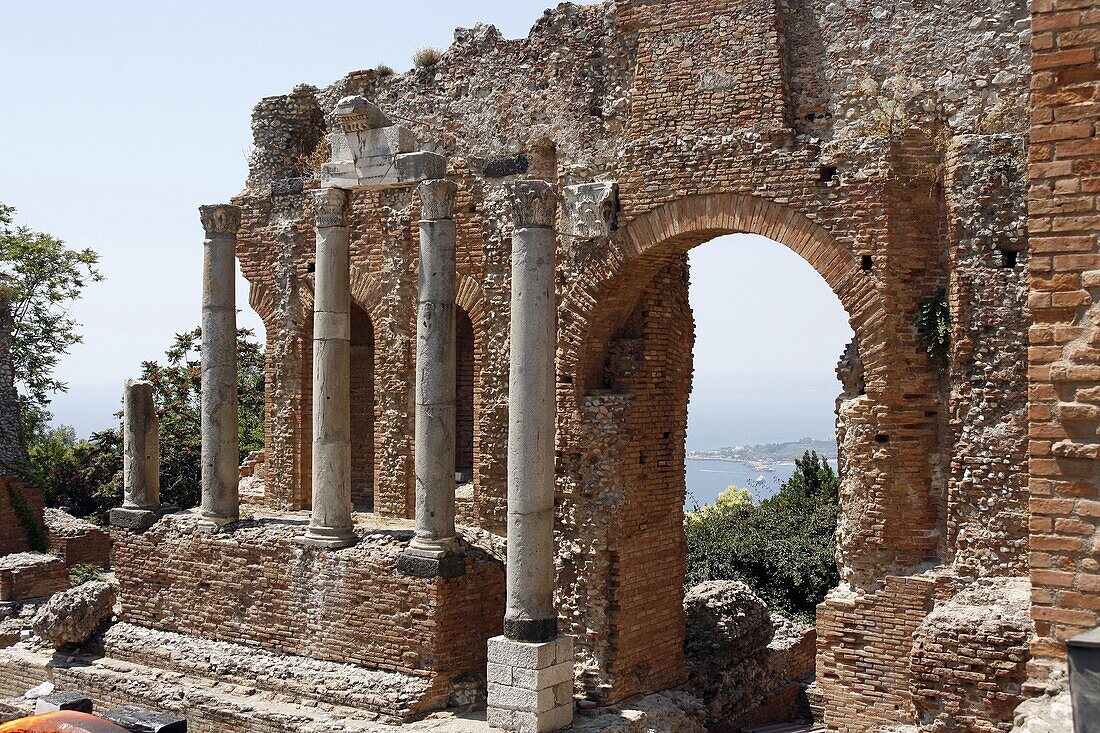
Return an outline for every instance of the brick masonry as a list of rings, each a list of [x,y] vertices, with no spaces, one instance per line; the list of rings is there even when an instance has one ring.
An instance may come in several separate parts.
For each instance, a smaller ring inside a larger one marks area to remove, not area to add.
[[[926,670],[955,670],[942,684],[961,689],[968,675],[1015,676],[1024,662],[1016,636],[1007,633],[977,654],[989,667],[928,651],[954,633],[947,616],[932,615],[972,585],[1030,577],[1035,628],[1030,675],[1041,684],[1070,634],[1097,623],[1097,387],[1095,111],[1097,23],[1096,0],[1009,0],[980,7],[962,0],[884,4],[775,0],[623,0],[614,5],[560,6],[543,14],[526,39],[506,40],[491,25],[459,30],[438,65],[397,75],[355,71],[323,90],[308,86],[260,101],[253,113],[255,147],[245,188],[235,201],[244,210],[237,254],[268,341],[264,504],[270,509],[303,510],[309,502],[313,215],[308,192],[320,184],[310,159],[332,123],[331,110],[342,96],[362,93],[449,157],[448,177],[460,185],[456,207],[459,306],[468,318],[473,348],[459,348],[463,401],[459,454],[473,463],[473,499],[463,504],[463,519],[500,536],[504,529],[510,231],[506,189],[522,168],[559,186],[614,180],[618,194],[596,207],[568,199],[559,237],[557,580],[562,629],[577,639],[577,694],[604,703],[683,682],[684,449],[694,327],[688,298],[687,251],[723,233],[750,232],[771,238],[805,258],[836,292],[854,328],[865,390],[845,396],[837,411],[843,461],[838,549],[843,585],[820,607],[817,672],[830,726],[845,731],[945,714],[922,701]],[[352,196],[352,289],[362,333],[356,378],[357,497],[385,518],[412,513],[412,399],[418,203],[408,189]],[[197,539],[179,541],[210,561],[225,552],[232,583],[213,573],[203,581],[235,603],[249,592],[240,570],[275,552],[269,584],[284,590],[296,557],[281,538],[254,546]],[[316,652],[381,666],[408,652],[377,626],[378,647],[356,643],[325,613],[317,619]],[[181,607],[166,625],[296,648],[301,621],[284,609],[274,614],[270,640],[234,618],[224,628]],[[137,538],[119,569],[136,592],[174,609],[157,549]],[[946,366],[930,357],[913,323],[919,305],[941,293],[950,307],[952,345]],[[135,596],[135,621],[155,625],[162,609]],[[386,588],[376,608],[402,607],[408,587]],[[1013,597],[1006,590],[989,601],[1008,617]],[[961,693],[946,696],[967,710],[974,700]],[[973,729],[1003,724],[1003,709]]]
[[[1030,296],[1029,365],[1030,570],[1032,611],[1035,629],[1030,673],[1039,688],[1053,672],[1065,670],[1065,640],[1100,623],[1100,348],[1100,238],[1100,142],[1097,138],[1097,120],[1100,107],[1100,4],[1094,0],[1033,0],[1032,112],[1029,163]]]
[[[142,534],[114,529],[114,562],[121,589],[121,620],[145,627],[255,646],[284,653],[429,678],[429,691],[407,703],[406,716],[445,706],[459,677],[484,675],[487,639],[502,627],[504,594],[502,564],[476,549],[468,551],[465,575],[448,579],[422,579],[396,573],[396,558],[411,537],[411,529],[400,524],[357,528],[360,538],[356,546],[338,551],[299,546],[292,540],[303,533],[303,523],[271,518],[242,523],[223,536],[195,533],[193,515],[171,515]]]
[[[23,499],[36,521],[42,523],[43,511],[43,498],[42,493],[21,480],[11,476],[0,476],[0,556],[10,553],[24,552],[30,549],[26,528],[17,513],[12,503],[11,492],[14,492]]]

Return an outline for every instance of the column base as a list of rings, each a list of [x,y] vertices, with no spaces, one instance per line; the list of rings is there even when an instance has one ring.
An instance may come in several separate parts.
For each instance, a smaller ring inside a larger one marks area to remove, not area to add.
[[[514,619],[506,616],[503,623],[504,635],[511,640],[529,643],[542,643],[551,641],[558,636],[558,620],[556,616],[548,619]]]
[[[548,733],[562,729],[572,723],[574,709],[573,690],[573,640],[571,636],[561,635],[551,641],[540,643],[520,642],[501,636],[489,639],[487,672],[488,688],[487,721],[492,728],[528,733]]]
[[[226,517],[213,515],[202,515],[196,525],[196,530],[206,534],[216,534],[222,531],[226,525],[239,521],[239,516]]]
[[[154,507],[117,507],[109,511],[109,524],[114,527],[137,532],[142,532],[148,529],[162,517],[178,511],[177,507],[170,505],[162,505]]]
[[[348,547],[353,545],[359,540],[352,531],[320,530],[310,527],[304,535],[293,539],[295,544],[336,549]]]
[[[422,556],[407,549],[398,556],[395,568],[398,573],[415,577],[426,578],[451,578],[463,576],[466,569],[465,556],[457,552],[450,552],[439,557],[430,557]]]

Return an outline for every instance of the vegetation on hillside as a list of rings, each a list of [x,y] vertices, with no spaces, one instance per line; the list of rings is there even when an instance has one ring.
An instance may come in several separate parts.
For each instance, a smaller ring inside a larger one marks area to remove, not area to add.
[[[710,580],[738,580],[746,583],[775,611],[799,620],[813,621],[816,606],[839,581],[836,559],[835,535],[839,508],[837,476],[829,464],[814,451],[808,451],[796,461],[795,471],[775,496],[754,504],[747,490],[731,487],[720,495],[716,503],[689,513],[685,521],[688,553],[686,583],[688,587]]]
[[[185,508],[196,506],[201,498],[200,471],[201,466],[199,329],[177,335],[162,364],[153,360],[143,364],[141,377],[153,384],[160,432],[161,502]],[[76,515],[103,522],[109,509],[120,504],[122,499],[122,439],[120,427],[101,431],[84,440],[77,440],[71,428],[63,426],[44,431],[28,446],[34,481],[45,493],[47,506],[63,506]],[[241,460],[250,452],[263,448],[264,350],[247,328],[238,331],[239,409],[239,432]]]
[[[13,323],[11,353],[18,356],[14,360],[15,381],[20,401],[23,432],[26,440],[35,440],[48,425],[50,394],[67,390],[67,385],[54,375],[60,358],[74,345],[83,341],[69,312],[70,305],[80,297],[88,284],[104,279],[97,269],[99,255],[90,249],[76,250],[68,248],[63,241],[48,234],[12,224],[13,208],[0,203],[0,287],[10,300]]]

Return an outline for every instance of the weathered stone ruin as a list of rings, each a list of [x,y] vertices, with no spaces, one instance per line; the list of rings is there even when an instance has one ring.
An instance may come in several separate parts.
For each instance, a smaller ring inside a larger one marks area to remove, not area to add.
[[[841,454],[840,585],[818,609],[813,702],[830,730],[1009,731],[1019,702],[1062,684],[1065,640],[1097,624],[1100,409],[1096,107],[1098,9],[1087,0],[874,3],[865,0],[625,0],[548,10],[525,39],[505,40],[492,25],[459,30],[439,62],[399,75],[354,71],[323,90],[304,85],[255,106],[249,179],[232,206],[205,207],[203,506],[200,511],[114,531],[122,619],[101,636],[106,654],[154,675],[171,670],[195,730],[307,730],[324,719],[410,721],[447,706],[489,706],[489,722],[514,729],[559,727],[574,708],[608,707],[577,720],[577,730],[701,729],[708,707],[691,696],[684,613],[684,451],[694,326],[688,300],[687,251],[724,233],[760,233],[794,250],[820,272],[846,308],[856,337],[839,367],[838,438]],[[248,462],[246,492],[238,492],[230,347],[234,252],[267,330],[266,451]],[[104,696],[178,705],[107,666],[55,672]],[[234,695],[199,692],[195,678],[216,678],[295,706],[293,715]],[[946,304],[951,316],[949,354],[915,324],[919,310]],[[18,650],[0,659],[11,680],[32,680],[37,658]],[[554,247],[552,272],[547,252],[517,280],[515,265],[548,240]],[[554,364],[535,357],[557,340]],[[556,303],[556,339],[545,316]]]

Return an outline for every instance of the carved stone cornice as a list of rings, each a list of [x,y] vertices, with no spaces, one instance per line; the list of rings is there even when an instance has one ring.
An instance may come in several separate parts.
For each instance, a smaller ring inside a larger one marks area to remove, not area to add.
[[[420,219],[425,220],[441,220],[453,218],[455,200],[459,185],[451,181],[444,179],[434,179],[421,182],[418,187],[418,191],[421,202],[421,210]]]
[[[240,226],[241,220],[241,209],[237,206],[225,204],[199,206],[200,217],[205,233],[209,236],[235,236]]]
[[[319,228],[332,227],[346,227],[347,192],[342,189],[329,187],[314,191],[313,196],[315,211],[315,226]]]
[[[545,181],[537,180],[521,180],[515,182],[512,187],[512,203],[515,228],[536,227],[553,227],[558,198],[551,184]]]

